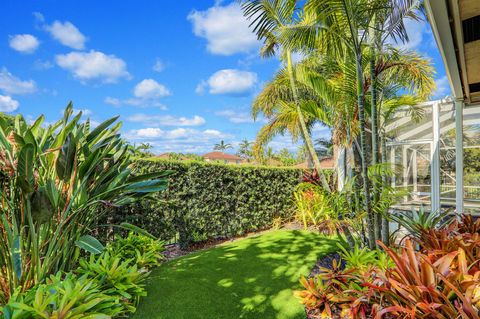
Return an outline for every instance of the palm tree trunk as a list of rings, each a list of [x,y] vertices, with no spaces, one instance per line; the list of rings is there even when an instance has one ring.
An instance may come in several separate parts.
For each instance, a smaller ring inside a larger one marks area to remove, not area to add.
[[[371,127],[372,135],[371,133],[372,143],[372,166],[376,167],[378,163],[378,123],[377,100],[377,80],[375,72],[376,61],[375,53],[376,55],[375,45],[374,40],[371,46],[370,73],[371,71]],[[377,171],[375,167],[373,178],[373,205],[376,205],[379,199],[379,195],[380,189],[378,181]],[[381,236],[382,217],[379,212],[375,212],[375,238],[380,240]],[[373,28],[372,35],[375,39],[375,28]]]
[[[384,213],[386,214],[382,220],[382,242],[386,245],[388,246],[389,244],[390,229],[389,228],[389,213],[388,208]],[[385,133],[383,133],[381,137],[382,146],[381,147],[381,152],[382,162],[385,163],[387,162],[387,157],[386,142]],[[382,176],[382,185],[387,185],[388,180],[385,173],[383,173]]]
[[[312,140],[308,131],[302,111],[300,107],[298,93],[295,81],[295,76],[291,56],[291,52],[287,50],[287,67],[292,91],[296,108],[298,114],[299,122],[304,140],[313,162],[315,168],[321,180],[322,185],[325,190],[330,191],[330,188],[321,166],[319,159],[315,151]]]
[[[364,209],[367,214],[368,238],[370,248],[374,249],[376,245],[375,239],[375,217],[371,209],[370,192],[370,188],[368,174],[368,161],[367,154],[368,156],[366,141],[365,116],[365,105],[364,82],[362,64],[362,55],[360,46],[356,46],[355,50],[356,68],[357,83],[358,113],[360,125],[360,144],[361,166],[361,173],[363,181]]]

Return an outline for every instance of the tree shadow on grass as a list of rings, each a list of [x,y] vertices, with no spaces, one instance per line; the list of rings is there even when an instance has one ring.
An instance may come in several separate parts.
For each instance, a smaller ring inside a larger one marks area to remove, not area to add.
[[[203,251],[174,260],[155,270],[148,279],[148,296],[143,299],[134,318],[190,319],[273,318],[284,319],[305,318],[303,307],[293,295],[293,290],[300,288],[298,281],[302,275],[307,275],[319,257],[337,249],[337,240],[314,233],[302,231],[273,231],[254,237],[240,240]]]

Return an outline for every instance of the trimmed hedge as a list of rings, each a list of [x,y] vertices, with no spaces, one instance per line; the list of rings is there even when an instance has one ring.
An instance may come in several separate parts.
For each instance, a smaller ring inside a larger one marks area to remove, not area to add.
[[[179,244],[185,247],[194,243],[219,238],[229,238],[249,232],[265,229],[272,226],[273,220],[279,217],[283,219],[292,217],[294,212],[293,191],[301,180],[303,173],[301,169],[218,164],[192,161],[178,161],[154,159],[143,159],[137,161],[135,169],[139,174],[161,170],[173,170],[168,190],[157,194],[161,201],[145,201],[130,207],[116,210],[109,218],[109,222],[116,223],[126,221],[134,224],[165,240],[169,240],[179,234]]]

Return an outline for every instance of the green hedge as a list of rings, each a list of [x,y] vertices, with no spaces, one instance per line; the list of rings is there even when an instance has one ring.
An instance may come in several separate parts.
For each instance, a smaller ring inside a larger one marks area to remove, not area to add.
[[[294,212],[293,201],[293,190],[302,178],[302,170],[298,169],[219,164],[191,161],[151,160],[137,160],[135,171],[143,173],[164,170],[173,170],[168,190],[157,195],[162,201],[145,201],[125,209],[118,209],[110,216],[108,221],[115,223],[126,221],[136,225],[167,241],[178,234],[180,244],[185,247],[196,242],[220,238],[229,238],[249,232],[269,228],[275,218],[290,218]]]

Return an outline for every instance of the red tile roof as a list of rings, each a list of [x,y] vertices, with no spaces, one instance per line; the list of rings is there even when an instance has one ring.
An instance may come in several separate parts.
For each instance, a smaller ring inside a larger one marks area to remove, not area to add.
[[[215,152],[211,152],[203,155],[204,158],[214,160],[224,160],[241,161],[242,159],[242,158],[235,155],[225,153],[217,151]]]

